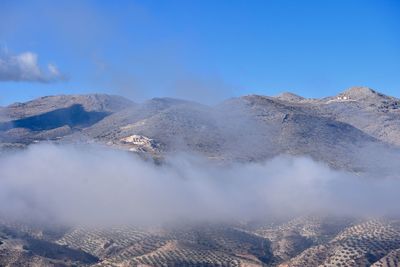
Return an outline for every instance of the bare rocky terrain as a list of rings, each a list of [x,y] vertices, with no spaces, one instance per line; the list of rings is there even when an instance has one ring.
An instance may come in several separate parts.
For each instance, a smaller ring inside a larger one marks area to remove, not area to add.
[[[335,96],[319,99],[308,99],[287,92],[276,97],[252,95],[229,99],[216,105],[210,106],[188,101],[168,98],[155,98],[142,103],[136,103],[119,96],[103,95],[68,95],[44,97],[24,103],[17,103],[0,108],[0,151],[4,153],[25,148],[30,145],[45,142],[60,144],[94,144],[114,149],[126,150],[162,164],[163,159],[176,152],[188,152],[201,155],[219,163],[240,162],[261,162],[279,155],[295,155],[308,156],[333,168],[357,173],[378,170],[385,167],[381,159],[383,151],[398,151],[400,147],[400,99],[384,95],[367,87],[353,87]],[[283,266],[399,266],[400,256],[400,218],[361,218],[313,215],[306,215],[281,219],[268,218],[260,222],[233,222],[229,224],[187,224],[147,228],[130,227],[98,228],[49,226],[32,225],[0,218],[0,266]]]
[[[353,87],[336,96],[320,99],[307,99],[288,93],[275,97],[252,95],[229,99],[217,105],[209,106],[187,101],[167,98],[155,98],[139,104],[118,96],[100,95],[69,95],[45,97],[24,103],[16,103],[1,109],[0,138],[2,148],[22,146],[43,141],[94,143],[148,154],[154,157],[162,157],[172,152],[181,151],[197,153],[213,159],[225,161],[261,161],[281,154],[306,155],[335,167],[358,170],[366,166],[358,156],[367,147],[391,147],[395,150],[400,144],[400,100],[393,97],[386,96],[366,87]],[[142,141],[125,142],[133,139]]]

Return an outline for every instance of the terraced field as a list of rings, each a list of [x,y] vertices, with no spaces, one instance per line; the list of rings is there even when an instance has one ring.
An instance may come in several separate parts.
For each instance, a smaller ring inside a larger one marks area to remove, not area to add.
[[[378,261],[373,264],[372,267],[396,267],[400,266],[400,249],[397,249],[392,251]]]
[[[400,248],[400,232],[392,225],[391,221],[385,220],[370,220],[356,224],[350,227],[346,228],[334,238],[325,244],[320,245],[309,248],[293,259],[290,260],[282,266],[324,266],[328,267],[333,266],[369,266],[383,257],[392,251]]]
[[[96,229],[92,230],[82,228],[70,230],[56,243],[76,249],[80,249],[99,258],[98,266],[117,266],[121,265],[134,266],[140,265],[161,266],[238,266],[245,264],[256,264],[269,263],[272,259],[269,244],[269,240],[247,232],[229,227],[217,226],[206,226],[186,227],[184,225],[181,229],[173,228],[146,231],[133,228]]]
[[[155,266],[159,267],[170,266],[320,266],[332,267],[361,266],[386,267],[398,266],[400,255],[400,220],[386,219],[357,219],[310,216],[265,223],[255,223],[220,225],[213,224],[168,226],[149,229],[130,227],[98,228],[76,228],[70,229],[60,228],[42,229],[22,224],[3,221],[0,225],[0,266]]]

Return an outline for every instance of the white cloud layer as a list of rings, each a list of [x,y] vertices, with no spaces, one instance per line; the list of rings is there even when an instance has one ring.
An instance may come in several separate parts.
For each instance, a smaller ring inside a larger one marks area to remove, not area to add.
[[[20,54],[14,55],[8,53],[4,51],[0,53],[0,81],[15,81],[40,82],[45,83],[54,82],[58,81],[65,80],[65,76],[61,73],[55,65],[49,64],[45,67],[41,67],[38,62],[38,58],[37,54],[30,52],[25,52]]]
[[[263,163],[235,164],[227,166],[221,166],[211,163],[204,159],[187,155],[176,155],[168,159],[166,163],[160,166],[142,160],[125,152],[109,150],[93,147],[81,147],[45,145],[38,145],[17,153],[0,156],[0,217],[47,222],[59,222],[69,224],[155,224],[174,221],[223,221],[259,219],[277,216],[290,216],[314,213],[361,216],[380,215],[400,215],[398,187],[400,189],[400,180],[396,178],[358,176],[354,174],[330,169],[326,166],[306,158],[279,157]]]

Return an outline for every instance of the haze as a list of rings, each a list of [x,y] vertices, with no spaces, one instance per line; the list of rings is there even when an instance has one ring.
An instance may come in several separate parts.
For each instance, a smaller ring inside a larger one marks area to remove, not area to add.
[[[280,216],[285,217],[302,214],[373,215],[398,215],[400,210],[397,204],[400,200],[397,191],[400,181],[385,177],[366,177],[343,171],[332,170],[328,166],[303,157],[280,157],[261,163],[230,164],[226,166],[210,162],[205,159],[187,154],[180,154],[169,157],[163,165],[157,165],[125,152],[108,150],[98,147],[85,147],[49,145],[33,145],[26,150],[0,157],[0,167],[2,174],[0,185],[0,212],[5,218],[28,219],[41,223],[58,222],[66,225],[75,224],[149,224],[160,225],[167,222],[189,221],[227,222],[233,219],[246,221]]]

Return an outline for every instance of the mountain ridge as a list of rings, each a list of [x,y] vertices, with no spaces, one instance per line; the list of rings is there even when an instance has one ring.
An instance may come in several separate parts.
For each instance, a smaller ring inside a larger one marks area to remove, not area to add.
[[[64,95],[43,97],[23,103],[12,104],[1,109],[0,141],[4,144],[26,144],[44,141],[71,143],[84,140],[106,145],[120,149],[146,153],[152,156],[159,156],[176,151],[187,151],[201,154],[214,159],[233,161],[261,161],[281,154],[304,155],[326,162],[334,167],[356,169],[360,167],[353,157],[365,146],[376,145],[381,147],[388,146],[397,149],[400,145],[400,102],[394,97],[386,96],[366,87],[351,87],[336,96],[318,99],[308,99],[288,92],[276,97],[256,95],[249,95],[227,99],[219,104],[210,106],[191,101],[171,98],[154,98],[139,104],[120,96],[100,94],[78,95]],[[129,142],[123,140],[142,140]]]

